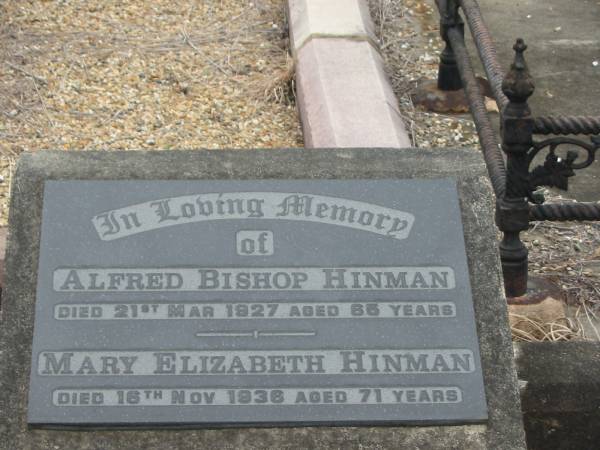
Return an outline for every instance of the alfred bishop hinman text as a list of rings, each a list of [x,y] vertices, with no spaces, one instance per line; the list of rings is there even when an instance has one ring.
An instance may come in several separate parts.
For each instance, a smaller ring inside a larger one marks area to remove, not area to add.
[[[127,292],[146,291],[233,291],[266,290],[392,290],[424,289],[441,290],[455,288],[454,270],[449,267],[354,267],[320,268],[309,267],[263,268],[83,268],[74,267],[55,269],[53,286],[55,291],[123,291]]]

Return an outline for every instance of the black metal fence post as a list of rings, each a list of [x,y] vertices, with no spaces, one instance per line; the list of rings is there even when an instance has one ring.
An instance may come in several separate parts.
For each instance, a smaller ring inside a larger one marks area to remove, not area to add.
[[[445,43],[445,47],[440,56],[437,85],[439,90],[446,91],[454,91],[459,90],[463,87],[454,52],[448,36],[448,30],[451,28],[459,28],[464,37],[464,24],[458,10],[459,6],[457,0],[436,0],[437,5],[440,12],[440,30],[441,36]]]
[[[565,221],[600,220],[600,202],[565,202],[544,204],[544,198],[535,192],[538,187],[545,186],[568,190],[568,178],[575,176],[575,171],[590,167],[600,152],[600,116],[549,116],[532,118],[527,102],[534,90],[534,85],[523,56],[526,46],[521,38],[513,47],[516,53],[510,72],[505,77],[496,56],[494,45],[476,0],[435,0],[440,16],[440,33],[446,45],[441,55],[437,82],[433,80],[423,82],[411,96],[414,104],[436,112],[463,112],[466,108],[470,111],[476,126],[487,167],[497,200],[496,222],[503,235],[500,248],[506,295],[514,302],[532,301],[528,294],[539,293],[540,282],[533,277],[528,290],[528,252],[520,237],[521,232],[528,229],[529,221]],[[491,86],[491,91],[501,112],[502,150],[490,124],[481,87],[471,65],[464,39],[464,24],[458,12],[459,6],[466,18]],[[539,141],[533,141],[533,134],[542,135],[589,135],[590,142],[570,137],[554,137]],[[544,150],[549,151],[543,164],[530,169],[536,157]],[[565,157],[558,156],[556,150],[561,145],[576,147],[568,150]]]
[[[534,85],[525,62],[523,54],[527,47],[522,39],[518,39],[514,46],[515,54],[514,61],[502,84],[502,89],[509,101],[502,111],[501,130],[502,148],[507,157],[506,188],[505,195],[497,200],[496,223],[504,235],[500,245],[500,250],[505,288],[507,297],[519,297],[527,292],[528,264],[528,252],[520,237],[520,232],[528,229],[529,221],[529,207],[528,198],[530,190],[529,175],[529,151],[533,145],[533,131],[534,121],[527,100],[534,90]]]

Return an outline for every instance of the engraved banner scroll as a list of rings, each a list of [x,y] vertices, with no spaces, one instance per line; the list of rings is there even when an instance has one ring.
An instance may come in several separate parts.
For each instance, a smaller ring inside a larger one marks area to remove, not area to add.
[[[258,219],[306,221],[353,228],[401,240],[408,237],[414,221],[414,216],[408,213],[369,203],[328,196],[293,193],[269,192],[233,192],[229,193],[210,193],[159,199],[101,213],[91,219],[100,238],[106,241],[117,239],[147,231],[180,224],[231,219],[237,220]]]

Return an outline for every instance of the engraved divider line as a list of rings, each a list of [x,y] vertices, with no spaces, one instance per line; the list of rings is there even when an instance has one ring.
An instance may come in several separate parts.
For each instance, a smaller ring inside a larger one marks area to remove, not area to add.
[[[255,333],[251,332],[205,332],[203,333],[196,333],[195,336],[198,337],[253,337]]]
[[[256,339],[263,337],[294,337],[315,336],[318,334],[314,331],[292,331],[272,332],[256,330],[249,332],[229,332],[225,331],[203,332],[199,332],[194,335],[197,337],[252,337]]]
[[[258,335],[261,336],[315,336],[318,334],[317,333],[313,331],[307,332],[260,332],[259,330]]]

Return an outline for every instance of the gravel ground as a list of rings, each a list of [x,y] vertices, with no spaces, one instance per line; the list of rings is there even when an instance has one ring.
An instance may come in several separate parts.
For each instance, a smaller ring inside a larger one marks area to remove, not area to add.
[[[437,78],[438,56],[444,45],[439,36],[438,14],[432,0],[370,0],[371,12],[376,23],[377,31],[386,65],[403,114],[416,147],[473,147],[474,151],[480,150],[474,125],[470,117],[462,115],[446,116],[419,110],[413,105],[410,96],[421,80]],[[530,252],[530,274],[550,279],[563,289],[567,296],[567,303],[575,308],[575,314],[568,319],[550,323],[539,323],[534,326],[538,329],[527,338],[534,340],[577,339],[600,339],[600,222],[563,223],[541,222],[533,223],[529,231],[521,235]],[[563,197],[549,191],[545,193],[549,201],[569,201],[567,194],[562,193]],[[498,116],[491,107],[492,120],[498,120]],[[523,333],[514,333],[515,339],[523,339]]]
[[[528,232],[522,234],[530,253],[530,273],[551,280],[565,292],[570,311],[568,324],[575,336],[600,341],[600,222],[534,222]],[[559,201],[563,202],[572,200],[548,193],[549,202]]]
[[[5,226],[10,173],[17,155],[25,150],[62,149],[66,150],[291,147],[302,146],[302,137],[292,93],[293,67],[287,51],[283,0],[144,0],[85,2],[73,0],[4,0],[0,5],[0,223]]]
[[[443,48],[443,42],[439,37],[439,29],[437,12],[428,1],[416,0],[369,0],[372,16],[376,24],[376,31],[380,41],[380,45],[393,88],[399,101],[401,111],[415,147],[476,147],[478,140],[474,124],[468,115],[447,116],[421,110],[413,105],[410,96],[421,80],[437,79],[438,56]]]

